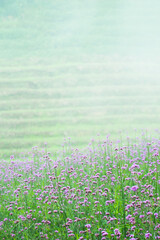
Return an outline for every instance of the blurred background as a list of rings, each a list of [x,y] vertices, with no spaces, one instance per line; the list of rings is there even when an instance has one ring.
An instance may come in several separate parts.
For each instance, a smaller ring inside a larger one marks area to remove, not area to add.
[[[160,125],[160,33],[159,29],[160,23],[160,1],[129,0],[67,0],[0,0],[0,156],[5,158],[11,155],[29,151],[35,145],[41,147],[47,142],[49,151],[55,151],[60,148],[65,138],[71,137],[72,145],[80,148],[85,146],[91,138],[100,134],[102,138],[110,133],[113,137],[118,136],[121,131],[134,136],[136,131],[143,129],[151,133],[157,131]]]

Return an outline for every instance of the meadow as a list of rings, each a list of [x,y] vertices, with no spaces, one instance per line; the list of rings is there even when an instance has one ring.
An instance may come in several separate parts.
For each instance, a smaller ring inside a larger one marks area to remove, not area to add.
[[[131,240],[160,239],[160,164],[159,155],[160,143],[159,139],[160,115],[160,70],[159,66],[160,58],[160,47],[159,18],[160,1],[128,0],[112,1],[100,0],[66,0],[0,0],[0,239],[7,240],[32,240],[36,239],[65,240],[69,239],[78,240]]]
[[[64,145],[63,150],[56,155],[53,155],[45,149],[40,150],[35,146],[28,156],[23,156],[19,159],[15,159],[13,155],[10,156],[10,161],[1,161],[0,168],[0,182],[1,190],[0,213],[0,238],[4,240],[33,239],[41,239],[64,240],[68,239],[91,240],[110,240],[123,239],[127,240],[160,239],[160,162],[159,158],[160,148],[160,140],[152,137],[149,141],[144,135],[133,142],[128,136],[126,145],[118,139],[114,144],[108,135],[103,142],[92,140],[86,147],[85,152],[82,152],[77,148],[72,149],[68,141]]]

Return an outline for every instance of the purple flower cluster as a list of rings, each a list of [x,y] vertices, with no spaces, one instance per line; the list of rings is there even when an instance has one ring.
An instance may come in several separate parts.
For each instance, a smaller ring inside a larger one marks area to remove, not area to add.
[[[36,239],[108,239],[123,239],[127,240],[150,239],[160,239],[160,161],[159,156],[160,142],[157,138],[149,142],[143,140],[132,144],[119,146],[115,144],[108,138],[102,143],[89,144],[84,153],[77,149],[60,153],[57,157],[53,156],[49,153],[45,154],[37,149],[28,156],[21,160],[16,160],[12,154],[9,162],[1,161],[0,166],[0,189],[1,193],[0,216],[0,233],[1,239],[26,239],[26,237]]]

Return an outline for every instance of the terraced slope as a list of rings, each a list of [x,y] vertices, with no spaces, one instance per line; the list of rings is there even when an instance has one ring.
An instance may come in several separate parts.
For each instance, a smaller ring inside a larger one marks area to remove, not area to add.
[[[131,3],[124,1],[92,1],[45,1],[41,0],[37,1],[13,1],[1,1],[0,6],[0,107],[0,136],[1,156],[5,157],[15,152],[28,151],[35,145],[43,146],[44,142],[48,142],[50,150],[55,150],[59,148],[65,136],[70,136],[73,142],[79,146],[84,146],[89,139],[99,133],[104,136],[109,132],[115,135],[121,130],[133,132],[134,129],[146,129],[153,130],[159,128],[160,116],[160,110],[159,51],[158,41],[160,37],[157,32],[159,17],[158,8],[160,4],[150,5],[144,1]]]

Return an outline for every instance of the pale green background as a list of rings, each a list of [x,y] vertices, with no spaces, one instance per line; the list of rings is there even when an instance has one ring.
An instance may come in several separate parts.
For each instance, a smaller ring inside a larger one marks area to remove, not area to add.
[[[65,136],[70,137],[74,145],[82,148],[93,137],[100,133],[103,139],[108,133],[118,137],[119,131],[123,130],[134,136],[134,129],[147,129],[152,132],[160,127],[160,33],[159,29],[160,23],[160,1],[127,0],[19,0],[0,0],[0,149],[1,158],[17,152],[30,151],[34,145],[43,146],[44,142],[48,142],[49,150],[54,151],[60,148]]]

